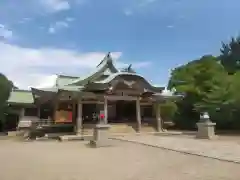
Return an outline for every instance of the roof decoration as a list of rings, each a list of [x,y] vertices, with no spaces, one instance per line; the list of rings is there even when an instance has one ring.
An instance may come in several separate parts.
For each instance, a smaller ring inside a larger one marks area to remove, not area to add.
[[[122,69],[121,73],[122,72],[135,73],[137,72],[132,68],[132,64],[131,64],[126,68]]]
[[[97,79],[103,75],[104,75],[104,72],[108,70],[113,74],[118,72],[117,68],[113,65],[113,61],[111,56],[109,52],[100,63],[97,67],[96,70],[89,75],[84,78],[79,78],[74,81],[73,81],[67,85],[77,85],[82,86],[80,85],[85,85],[89,82],[93,82]]]
[[[104,58],[97,66],[98,67],[105,61],[109,61],[107,60],[111,59],[111,56],[109,51],[106,56]]]

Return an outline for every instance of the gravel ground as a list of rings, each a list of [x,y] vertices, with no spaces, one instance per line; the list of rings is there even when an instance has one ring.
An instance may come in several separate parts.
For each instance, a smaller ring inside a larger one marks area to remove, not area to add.
[[[0,180],[194,180],[240,180],[240,165],[211,159],[177,153],[156,148],[135,144],[116,141],[113,147],[93,149],[86,146],[86,142],[66,142],[62,143],[58,142],[17,142],[10,140],[0,140],[0,157],[1,161],[0,170]]]

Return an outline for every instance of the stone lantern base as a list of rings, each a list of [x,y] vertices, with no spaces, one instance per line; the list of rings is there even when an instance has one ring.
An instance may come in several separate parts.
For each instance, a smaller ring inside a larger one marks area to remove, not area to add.
[[[110,125],[102,124],[97,124],[94,129],[93,136],[93,140],[90,141],[90,145],[93,147],[104,147],[111,146],[111,140],[109,138],[109,131]]]
[[[215,125],[217,124],[210,121],[205,121],[207,122],[201,122],[197,123],[198,130],[197,133],[196,138],[203,139],[214,139],[216,138],[215,131]]]

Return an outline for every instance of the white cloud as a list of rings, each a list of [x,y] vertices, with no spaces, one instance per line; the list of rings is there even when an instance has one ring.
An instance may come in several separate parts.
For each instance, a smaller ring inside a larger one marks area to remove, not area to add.
[[[156,2],[158,0],[143,0],[137,5],[141,6],[145,6],[152,3]]]
[[[123,10],[123,12],[126,16],[130,16],[131,15],[137,11],[147,8],[145,7],[147,6],[157,1],[158,0],[139,0],[137,1],[136,2],[132,7],[128,7]]]
[[[75,51],[62,49],[58,49],[44,48],[40,49],[24,48],[14,45],[0,43],[1,63],[3,68],[0,71],[7,75],[15,84],[21,88],[26,88],[30,86],[38,87],[41,86],[45,86],[50,83],[51,84],[53,74],[67,74],[72,75],[76,74],[81,75],[81,72],[86,72],[94,68],[105,55],[105,53],[101,52],[79,53]],[[115,58],[120,57],[121,53],[116,52],[111,55]]]
[[[86,3],[87,0],[75,0],[76,5],[77,4],[81,4],[79,5]]]
[[[92,52],[82,53],[77,51],[65,49],[47,48],[41,48],[37,49],[29,48],[25,48],[15,45],[4,43],[0,41],[0,45],[1,63],[0,72],[4,73],[7,77],[13,81],[19,88],[38,87],[43,87],[50,86],[53,82],[55,78],[54,74],[77,75],[81,76],[93,70],[96,66],[103,58],[107,54],[104,52]],[[117,59],[121,56],[122,52],[113,52],[111,54],[114,60],[116,60],[119,68],[125,66],[125,64]],[[137,66],[138,63],[134,63],[133,67]]]
[[[129,9],[125,9],[124,12],[125,15],[128,16],[132,15],[134,13]]]
[[[56,31],[62,29],[70,27],[69,26],[69,24],[67,22],[63,21],[58,21],[56,22],[49,27],[48,32],[52,34],[56,33]]]
[[[150,61],[146,61],[144,62],[139,62],[134,64],[133,68],[138,68],[147,67],[151,65],[152,63]]]
[[[67,17],[65,20],[69,22],[71,22],[75,20],[75,18],[71,17]]]
[[[55,28],[51,27],[49,27],[48,32],[52,34],[56,33],[55,32]]]
[[[46,10],[50,11],[51,12],[56,12],[61,11],[68,10],[72,7],[70,7],[70,3],[66,0],[40,0],[40,4],[46,8]]]
[[[52,75],[51,75],[43,77],[39,79],[38,85],[35,86],[35,88],[47,88],[52,87],[56,84],[57,76],[56,74]]]
[[[174,25],[168,25],[167,28],[174,28]]]
[[[5,27],[4,25],[0,24],[0,41],[2,39],[7,40],[11,39],[13,35],[13,32]]]
[[[23,24],[28,22],[34,19],[27,17],[24,18],[23,18],[19,21],[18,22],[19,24]]]

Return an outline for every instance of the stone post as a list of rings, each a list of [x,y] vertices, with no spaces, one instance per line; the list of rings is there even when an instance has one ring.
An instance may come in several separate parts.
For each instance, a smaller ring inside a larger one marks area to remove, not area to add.
[[[108,104],[106,96],[104,99],[104,111],[100,111],[99,123],[97,124],[96,125],[93,132],[93,138],[94,139],[90,140],[90,145],[93,147],[104,147],[111,146],[111,140],[109,138],[109,131],[110,125],[108,123]],[[104,113],[104,117],[102,117],[102,114]]]
[[[139,96],[136,101],[136,110],[137,124],[137,132],[140,132],[141,130],[141,112],[140,105],[140,101]]]
[[[83,124],[82,119],[82,103],[80,99],[78,102],[78,109],[77,107],[78,113],[77,112],[78,116],[76,120],[76,134],[81,134],[82,132],[82,122]]]
[[[107,124],[108,124],[108,101],[106,97],[104,99],[104,123]]]
[[[23,119],[25,115],[24,116],[25,112],[25,108],[22,108],[20,112],[20,119]]]
[[[160,110],[159,103],[156,103],[156,108],[155,106],[156,112],[156,128],[157,132],[161,132],[162,130],[162,121],[161,116],[160,112],[161,114]]]

